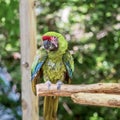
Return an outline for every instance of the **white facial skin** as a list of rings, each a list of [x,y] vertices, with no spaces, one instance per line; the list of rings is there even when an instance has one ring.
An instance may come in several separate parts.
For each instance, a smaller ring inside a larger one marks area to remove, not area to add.
[[[51,43],[55,45],[55,47],[58,47],[58,41],[56,37],[51,37]]]

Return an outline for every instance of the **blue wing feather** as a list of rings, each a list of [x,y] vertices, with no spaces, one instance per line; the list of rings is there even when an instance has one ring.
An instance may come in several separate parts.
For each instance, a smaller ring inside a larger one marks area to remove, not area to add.
[[[65,62],[65,65],[69,76],[71,79],[73,75],[73,71],[72,70],[69,62]]]
[[[31,72],[31,80],[35,79],[33,78],[36,77],[37,74],[42,67],[42,66],[44,62],[39,62],[36,66],[33,72],[32,74]]]
[[[34,80],[34,79],[37,75],[40,70],[45,62],[47,58],[47,54],[45,50],[44,52],[43,48],[41,51],[40,49],[34,60],[31,68],[31,81]]]
[[[38,51],[38,52],[34,59],[31,69],[31,83],[33,92],[36,96],[36,85],[39,81],[40,79],[41,81],[42,75],[41,69],[47,58],[47,51],[46,53],[45,49],[40,48]]]
[[[72,55],[67,51],[63,56],[63,61],[65,65],[67,72],[68,76],[72,79],[74,68],[74,61]]]

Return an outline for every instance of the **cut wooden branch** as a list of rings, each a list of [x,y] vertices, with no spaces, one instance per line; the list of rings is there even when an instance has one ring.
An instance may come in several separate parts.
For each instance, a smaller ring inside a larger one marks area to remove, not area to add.
[[[51,86],[49,90],[48,89],[47,85],[43,83],[41,84],[37,84],[36,87],[37,95],[40,96],[71,96],[73,94],[81,92],[88,93],[103,93],[116,94],[120,94],[120,84],[116,83],[99,83],[95,84],[83,85],[68,85],[64,84],[62,85],[60,90],[57,90],[57,88],[56,84],[51,84]]]
[[[77,93],[72,95],[71,96],[72,100],[76,103],[78,104],[89,105],[99,106],[112,107],[119,107],[120,109],[120,95],[107,94],[99,93]]]
[[[34,96],[33,92],[32,92],[30,79],[31,75],[31,70],[30,72],[31,65],[33,61],[34,55],[35,55],[37,46],[36,45],[36,18],[34,8],[34,0],[20,0],[20,35],[21,41],[20,39],[21,47],[21,60],[22,84],[21,83],[22,87],[22,120],[39,120],[38,98]]]

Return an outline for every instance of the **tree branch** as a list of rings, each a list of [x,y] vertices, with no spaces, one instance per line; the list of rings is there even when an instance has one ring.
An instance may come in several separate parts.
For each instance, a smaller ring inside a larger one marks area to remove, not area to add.
[[[43,82],[42,84],[37,84],[36,87],[37,95],[40,96],[71,96],[73,94],[81,92],[88,93],[103,93],[116,94],[120,94],[120,84],[118,83],[99,83],[95,84],[83,85],[68,85],[64,84],[62,85],[60,90],[57,90],[57,88],[56,84],[51,84],[50,90],[48,90],[47,84],[46,86]]]
[[[89,105],[99,106],[112,107],[120,107],[120,95],[107,94],[99,93],[78,93],[71,95],[72,100],[76,103],[80,104]]]

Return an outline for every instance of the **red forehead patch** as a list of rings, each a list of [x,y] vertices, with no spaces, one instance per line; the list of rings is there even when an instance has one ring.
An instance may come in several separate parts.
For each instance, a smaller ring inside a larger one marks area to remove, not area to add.
[[[51,40],[51,36],[42,36],[42,40],[44,41],[45,40]]]

